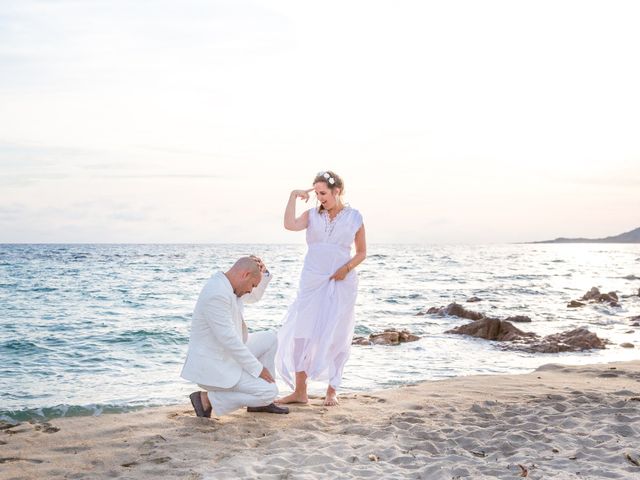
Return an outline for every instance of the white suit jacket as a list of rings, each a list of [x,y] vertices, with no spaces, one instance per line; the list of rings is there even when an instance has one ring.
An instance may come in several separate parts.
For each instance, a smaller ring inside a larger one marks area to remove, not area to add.
[[[266,271],[259,285],[249,293],[240,298],[234,294],[232,286],[223,272],[216,272],[207,282],[201,292],[195,307],[193,315],[187,357],[181,373],[182,377],[194,383],[223,388],[230,388],[238,382],[243,370],[257,378],[264,367],[245,345],[248,334],[242,315],[244,302],[251,303],[260,300],[272,276]]]

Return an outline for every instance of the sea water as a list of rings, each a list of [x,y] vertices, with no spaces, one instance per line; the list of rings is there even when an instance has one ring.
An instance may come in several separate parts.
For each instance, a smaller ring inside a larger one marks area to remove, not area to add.
[[[179,377],[187,348],[192,311],[202,286],[215,270],[227,270],[237,257],[251,253],[261,256],[274,276],[261,302],[246,306],[245,315],[250,331],[279,328],[286,309],[295,297],[306,245],[208,245],[0,244],[0,420],[10,421],[126,411],[140,407],[184,403],[195,387]],[[621,298],[619,307],[594,303],[578,309],[567,308],[567,302],[580,297],[593,286],[622,295],[637,294],[640,287],[640,245],[566,244],[525,244],[517,245],[434,246],[424,245],[369,245],[367,260],[358,269],[360,282],[356,311],[356,336],[391,328],[407,329],[422,339],[397,346],[354,346],[343,376],[344,391],[376,390],[404,384],[474,374],[524,373],[546,363],[578,364],[640,359],[640,328],[633,327],[629,319],[640,314],[640,296]],[[416,314],[432,306],[444,306],[454,301],[496,318],[527,314],[533,322],[516,326],[543,336],[583,326],[612,342],[605,350],[556,354],[536,354],[504,350],[499,343],[444,332],[469,320]],[[621,348],[623,341],[637,344],[635,349]],[[473,295],[483,299],[477,303],[464,303]],[[321,385],[313,385],[312,391],[322,393]],[[282,392],[289,390],[279,382]]]

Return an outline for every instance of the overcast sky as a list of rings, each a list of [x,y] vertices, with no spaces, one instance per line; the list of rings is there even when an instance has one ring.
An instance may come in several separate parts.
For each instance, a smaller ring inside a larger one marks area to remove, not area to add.
[[[369,242],[472,243],[524,241],[569,236],[601,237],[640,227],[640,2],[630,1],[347,1],[141,1],[95,0],[59,1],[3,0],[0,4],[0,242],[302,242],[305,235],[282,229],[282,214],[291,189],[307,188],[318,170],[333,169],[345,178],[348,202],[363,213]]]

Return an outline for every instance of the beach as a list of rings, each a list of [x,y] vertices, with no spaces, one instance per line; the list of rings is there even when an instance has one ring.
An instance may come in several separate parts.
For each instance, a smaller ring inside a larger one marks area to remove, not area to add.
[[[135,478],[220,479],[233,478],[296,479],[341,478],[455,479],[460,478],[637,478],[640,473],[640,361],[591,365],[569,366],[554,363],[541,366],[532,373],[517,375],[476,375],[421,383],[388,390],[343,394],[339,408],[323,408],[320,398],[313,398],[309,405],[292,406],[290,415],[250,414],[243,410],[218,419],[196,418],[189,403],[118,414],[54,419],[44,423],[24,423],[0,430],[0,479],[60,478],[79,479]]]

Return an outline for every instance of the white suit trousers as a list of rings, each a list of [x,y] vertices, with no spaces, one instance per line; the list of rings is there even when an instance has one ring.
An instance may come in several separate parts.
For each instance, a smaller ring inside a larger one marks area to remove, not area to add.
[[[223,388],[198,384],[202,389],[208,391],[208,396],[216,416],[221,416],[246,406],[255,407],[268,405],[274,401],[278,394],[278,389],[275,383],[269,383],[261,378],[256,378],[243,370],[240,379],[233,387]],[[277,348],[277,334],[272,331],[261,331],[249,335],[246,345],[253,354],[269,371],[275,380],[275,356]]]

